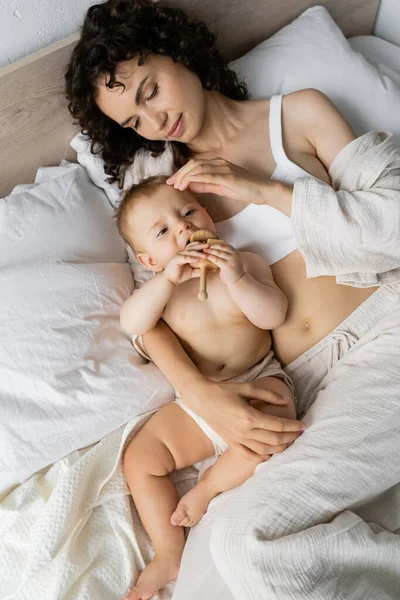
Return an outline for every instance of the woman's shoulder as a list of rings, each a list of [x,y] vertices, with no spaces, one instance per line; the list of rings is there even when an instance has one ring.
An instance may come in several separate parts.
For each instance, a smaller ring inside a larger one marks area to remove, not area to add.
[[[350,125],[333,103],[325,94],[315,88],[307,88],[284,96],[282,105],[283,121],[283,126],[288,138],[297,140],[296,145],[300,145],[298,140],[303,140],[304,149],[308,144],[309,150],[305,149],[306,153],[317,155],[327,171],[334,158],[342,148],[356,137]]]
[[[300,112],[303,116],[317,112],[320,113],[326,113],[334,106],[330,99],[324,93],[317,89],[313,88],[305,88],[288,94],[283,96],[283,110]]]

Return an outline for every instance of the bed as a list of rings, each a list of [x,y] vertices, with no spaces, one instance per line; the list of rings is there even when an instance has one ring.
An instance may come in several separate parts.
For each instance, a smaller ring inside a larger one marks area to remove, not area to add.
[[[112,215],[119,191],[106,181],[100,159],[91,155],[86,141],[71,122],[63,95],[63,71],[76,38],[76,34],[0,71],[0,199],[0,396],[2,403],[0,425],[0,597],[25,599],[41,596],[46,600],[121,599],[152,552],[132,506],[120,466],[120,454],[126,441],[155,409],[173,398],[171,387],[155,367],[139,358],[118,325],[119,306],[132,291],[134,283],[125,247],[114,227]],[[171,0],[171,5],[184,7],[219,32],[219,44],[240,76],[245,77],[253,97],[264,97],[305,87],[317,87],[329,95],[347,117],[358,134],[376,127],[392,130],[400,142],[400,69],[400,48],[371,36],[379,0],[327,0],[320,9],[313,0],[287,0],[205,1]],[[177,474],[177,484],[182,493],[194,482],[195,470],[189,469]],[[221,588],[212,598],[231,600],[231,596]],[[159,596],[171,598],[172,586]],[[295,64],[295,56],[305,66],[301,69]]]

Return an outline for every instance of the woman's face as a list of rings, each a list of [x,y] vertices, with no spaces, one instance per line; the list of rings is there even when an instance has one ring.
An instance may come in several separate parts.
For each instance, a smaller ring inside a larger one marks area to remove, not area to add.
[[[119,86],[109,89],[106,85],[108,79],[104,78],[98,83],[96,102],[102,112],[122,126],[132,128],[141,136],[149,140],[176,141],[188,144],[194,140],[200,133],[205,116],[205,95],[199,77],[181,65],[173,62],[171,58],[150,53],[141,67],[136,58],[119,64],[116,80],[124,84],[125,88]]]

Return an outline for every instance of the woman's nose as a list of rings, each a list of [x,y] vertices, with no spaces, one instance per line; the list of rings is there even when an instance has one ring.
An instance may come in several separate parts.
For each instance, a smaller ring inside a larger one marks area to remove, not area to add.
[[[148,122],[152,129],[158,133],[162,133],[163,131],[166,120],[166,116],[161,113],[154,111],[148,111],[147,116],[146,114]]]

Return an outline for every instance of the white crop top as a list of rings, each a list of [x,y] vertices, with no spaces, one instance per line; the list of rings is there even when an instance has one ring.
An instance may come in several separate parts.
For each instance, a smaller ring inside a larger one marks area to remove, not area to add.
[[[216,229],[219,237],[237,249],[244,251],[251,251],[264,257],[270,265],[278,261],[292,252],[296,249],[290,218],[276,209],[266,205],[259,205],[249,204],[241,212],[226,220],[216,224]],[[282,136],[282,95],[277,95],[270,98],[270,115],[269,122],[271,147],[276,166],[271,178],[292,184],[299,177],[312,177],[309,173],[291,161],[287,156],[283,147]]]

